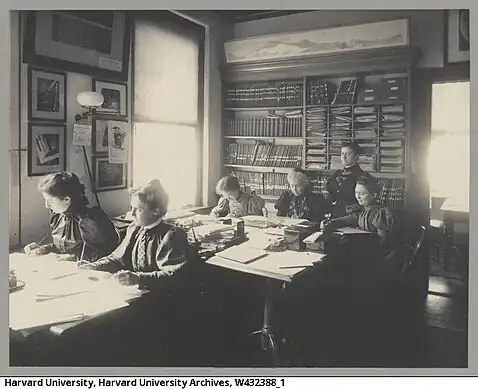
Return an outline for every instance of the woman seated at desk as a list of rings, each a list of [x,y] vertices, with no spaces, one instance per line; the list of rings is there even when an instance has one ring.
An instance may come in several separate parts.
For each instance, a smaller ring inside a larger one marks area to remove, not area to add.
[[[141,288],[153,289],[162,284],[184,266],[188,258],[188,250],[189,246],[186,234],[182,229],[173,226],[164,222],[163,218],[167,211],[169,199],[161,183],[157,180],[152,180],[146,185],[132,192],[131,204],[134,220],[128,228],[124,239],[121,243],[110,255],[93,263],[80,263],[81,268],[115,273],[114,277],[123,285],[137,285]]]
[[[217,184],[216,189],[216,193],[221,196],[216,207],[212,208],[211,215],[217,217],[222,217],[226,216],[239,217],[250,215],[267,216],[267,211],[265,207],[265,201],[254,192],[248,194],[241,190],[237,177],[229,175],[222,178]]]
[[[322,223],[322,227],[324,231],[332,231],[339,228],[346,227],[354,227],[378,235],[378,247],[364,247],[364,254],[374,254],[374,258],[368,258],[372,260],[388,259],[390,260],[398,255],[401,242],[401,235],[398,221],[396,216],[389,207],[380,203],[377,199],[381,189],[375,177],[369,174],[364,173],[364,175],[358,178],[355,189],[355,194],[358,204],[348,215],[330,220],[328,223]],[[395,261],[386,261],[391,266],[396,265]]]
[[[347,215],[347,208],[356,205],[357,201],[355,195],[355,187],[357,178],[364,174],[358,163],[360,152],[359,146],[354,143],[347,143],[341,149],[341,161],[344,168],[335,171],[325,184],[325,189],[327,193],[326,198],[329,202],[333,204],[332,213],[333,218],[341,217]]]
[[[85,188],[75,173],[59,172],[44,176],[38,183],[38,189],[44,197],[45,206],[51,210],[50,224],[53,243],[42,245],[33,242],[24,247],[25,252],[30,255],[44,255],[52,252],[64,255],[64,259],[74,260],[78,258],[90,262],[111,253],[118,244],[118,234],[112,223],[100,207],[90,206],[85,195]]]
[[[295,168],[287,174],[287,178],[290,189],[286,190],[278,199],[274,206],[277,211],[277,216],[282,216],[300,219],[306,219],[310,221],[319,223],[323,220],[328,209],[327,203],[322,195],[313,193],[311,184],[307,175],[302,169]]]

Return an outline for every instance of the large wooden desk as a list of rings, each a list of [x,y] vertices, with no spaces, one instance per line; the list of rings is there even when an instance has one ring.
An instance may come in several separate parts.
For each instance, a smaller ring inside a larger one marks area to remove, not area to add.
[[[292,282],[314,267],[313,263],[319,263],[326,256],[321,254],[303,251],[305,252],[285,251],[287,252],[271,252],[265,257],[261,258],[249,263],[242,263],[221,257],[220,253],[210,258],[206,263],[228,269],[263,277],[266,283],[262,329],[254,332],[250,335],[260,335],[262,349],[272,353],[274,363],[277,367],[280,363],[278,347],[278,343],[273,328],[272,312],[277,294],[285,284]],[[292,262],[295,258],[299,262],[304,259],[311,262],[309,266],[294,266]],[[280,264],[284,255],[289,255],[292,261],[287,264],[287,267],[281,267]],[[248,233],[260,234],[261,232],[254,228],[249,228]],[[246,246],[250,244],[246,242],[240,246]]]

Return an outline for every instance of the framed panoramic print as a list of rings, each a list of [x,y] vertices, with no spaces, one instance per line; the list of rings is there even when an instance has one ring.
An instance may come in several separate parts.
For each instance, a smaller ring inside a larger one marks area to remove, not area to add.
[[[469,13],[469,9],[463,10],[450,10],[447,12],[446,31],[446,40],[447,44],[446,55],[446,62],[449,63],[466,62],[470,61],[470,34]]]
[[[112,163],[109,162],[108,156],[93,156],[93,177],[95,189],[98,192],[125,189],[127,188],[127,172],[128,164]]]
[[[42,120],[66,122],[66,83],[67,77],[66,73],[37,69],[30,67],[28,73],[28,89],[29,93],[28,100],[28,114],[29,120]]]
[[[109,129],[114,128],[118,128],[128,135],[130,131],[128,129],[129,124],[126,119],[124,120],[110,120],[106,118],[102,118],[100,119],[94,119],[92,125],[92,150],[93,154],[108,154],[109,148]]]
[[[61,171],[66,169],[66,125],[62,124],[39,124],[29,123],[28,128],[28,176],[38,176]]]
[[[93,91],[101,92],[104,98],[103,106],[96,108],[96,113],[125,117],[127,116],[127,84],[104,81],[96,79],[93,79]]]
[[[130,46],[131,26],[130,18],[125,12],[117,11],[80,11],[66,10],[64,11],[30,11],[26,13],[23,55],[23,62],[39,66],[87,74],[91,76],[102,77],[127,82]]]

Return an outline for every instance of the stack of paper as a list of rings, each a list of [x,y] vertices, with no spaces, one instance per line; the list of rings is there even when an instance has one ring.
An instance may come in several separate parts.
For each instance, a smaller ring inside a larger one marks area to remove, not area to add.
[[[237,245],[239,246],[234,246],[227,249],[217,254],[216,255],[226,259],[246,264],[253,262],[259,259],[268,255],[268,252],[263,250],[254,248],[247,245]]]

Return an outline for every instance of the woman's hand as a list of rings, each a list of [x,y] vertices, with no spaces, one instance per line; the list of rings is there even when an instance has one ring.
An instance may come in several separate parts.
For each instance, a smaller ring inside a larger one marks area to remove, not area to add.
[[[77,262],[78,269],[79,268],[85,270],[95,270],[95,266],[94,263],[90,263],[90,262],[83,260],[81,260]]]
[[[49,250],[47,245],[37,247],[36,248],[37,244],[36,242],[33,242],[24,247],[24,252],[28,255],[35,256],[39,256],[48,254]]]
[[[77,257],[75,255],[71,254],[58,254],[55,256],[58,260],[63,261],[76,261],[77,259]]]
[[[117,279],[121,285],[127,286],[138,285],[139,283],[139,278],[137,274],[128,270],[122,270],[112,275],[112,278]]]

